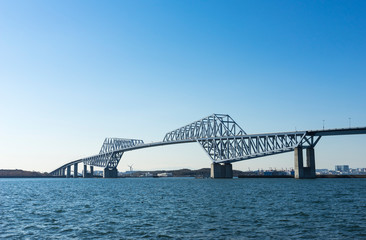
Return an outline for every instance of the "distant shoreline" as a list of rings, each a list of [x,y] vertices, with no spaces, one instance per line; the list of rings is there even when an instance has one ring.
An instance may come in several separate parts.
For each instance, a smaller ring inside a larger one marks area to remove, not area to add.
[[[64,176],[54,176],[47,173],[43,173],[32,171],[26,171],[17,169],[15,170],[8,170],[0,169],[0,178],[67,178]],[[206,178],[210,177],[210,168],[205,168],[203,169],[195,170],[185,169],[166,171],[160,170],[162,171],[153,171],[147,172],[152,174],[156,178],[158,173],[169,172],[173,173],[171,177],[185,177]],[[241,171],[234,170],[234,177],[243,178],[295,178],[291,175],[248,175]],[[328,174],[324,175],[317,175],[316,178],[366,178],[366,175],[331,175]],[[120,176],[117,178],[136,178],[145,177],[141,174],[147,173],[146,171],[138,171],[133,174],[129,175]],[[102,176],[97,175],[92,178],[102,178]],[[82,179],[82,176],[77,177]]]
[[[294,178],[294,176],[288,175],[268,175],[270,176],[264,175],[241,175],[237,177],[240,178]],[[366,178],[366,175],[331,175],[327,174],[329,175],[317,175],[316,178]]]
[[[328,178],[332,179],[345,178],[366,178],[366,175],[320,175],[320,176],[315,177],[320,179],[323,178]],[[2,178],[12,179],[17,178],[62,178],[67,178],[64,176],[0,176],[0,180]],[[238,176],[238,178],[263,178],[261,179],[268,178],[295,178],[292,176],[263,176],[257,175],[259,176],[255,176],[251,175],[253,176]],[[124,177],[117,177],[120,178],[144,178],[142,177],[128,177],[122,176]],[[101,176],[95,176],[92,178],[104,178]],[[179,177],[183,177],[185,176],[174,176],[171,178]],[[153,178],[165,178],[163,177],[150,177]],[[81,176],[77,177],[80,178],[84,178]],[[187,176],[185,177],[190,177],[191,176]]]
[[[317,178],[366,178],[366,175],[318,175]]]
[[[0,178],[66,178],[63,176],[0,176]]]
[[[42,173],[34,171],[26,171],[18,169],[13,170],[5,169],[0,169],[0,178],[39,178],[54,177],[48,173]]]

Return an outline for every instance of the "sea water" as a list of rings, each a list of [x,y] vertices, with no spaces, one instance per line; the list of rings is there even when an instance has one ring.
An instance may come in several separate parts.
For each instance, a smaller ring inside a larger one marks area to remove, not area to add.
[[[366,239],[366,179],[323,179],[307,180],[285,179],[225,179],[162,178],[87,179],[0,179],[0,239]]]

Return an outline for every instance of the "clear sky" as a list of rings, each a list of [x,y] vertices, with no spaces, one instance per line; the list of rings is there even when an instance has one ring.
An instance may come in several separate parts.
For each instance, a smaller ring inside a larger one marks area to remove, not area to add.
[[[264,1],[81,1],[36,1],[0,0],[0,169],[17,169],[51,171],[67,162],[98,153],[105,137],[138,138],[146,142],[161,141],[167,132],[214,113],[228,113],[248,133],[256,133],[315,129],[328,128],[348,127],[350,117],[352,126],[366,126],[366,1],[296,1],[292,0]],[[134,168],[144,170],[210,167],[211,161],[198,144],[184,144],[129,152],[124,155],[118,167],[120,171],[128,170],[127,165],[134,164]],[[324,137],[315,149],[317,168],[334,168],[334,164],[348,164],[352,167],[366,167],[366,135],[353,136]],[[281,168],[293,168],[293,152],[275,156],[234,163],[234,169]]]

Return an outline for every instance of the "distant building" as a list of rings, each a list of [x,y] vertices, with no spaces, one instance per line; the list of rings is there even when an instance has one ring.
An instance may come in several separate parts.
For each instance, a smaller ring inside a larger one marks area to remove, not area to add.
[[[316,173],[317,175],[330,174],[328,169],[316,169]]]
[[[103,176],[103,171],[94,170],[93,175],[96,176]]]
[[[172,173],[168,172],[163,172],[165,173],[160,173],[156,175],[159,177],[171,177],[174,175]]]
[[[349,170],[349,165],[336,165],[335,167],[335,171],[342,172],[342,173],[347,172],[349,172],[350,168]]]
[[[153,173],[147,172],[143,174],[139,177],[152,177],[155,175],[151,174]]]

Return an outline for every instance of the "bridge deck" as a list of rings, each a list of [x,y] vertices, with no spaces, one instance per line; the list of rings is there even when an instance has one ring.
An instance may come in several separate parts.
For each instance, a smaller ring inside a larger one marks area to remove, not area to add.
[[[315,130],[307,131],[307,135],[312,136],[328,136],[343,135],[366,134],[366,127],[359,127],[355,128],[349,128],[333,129],[319,130]]]

